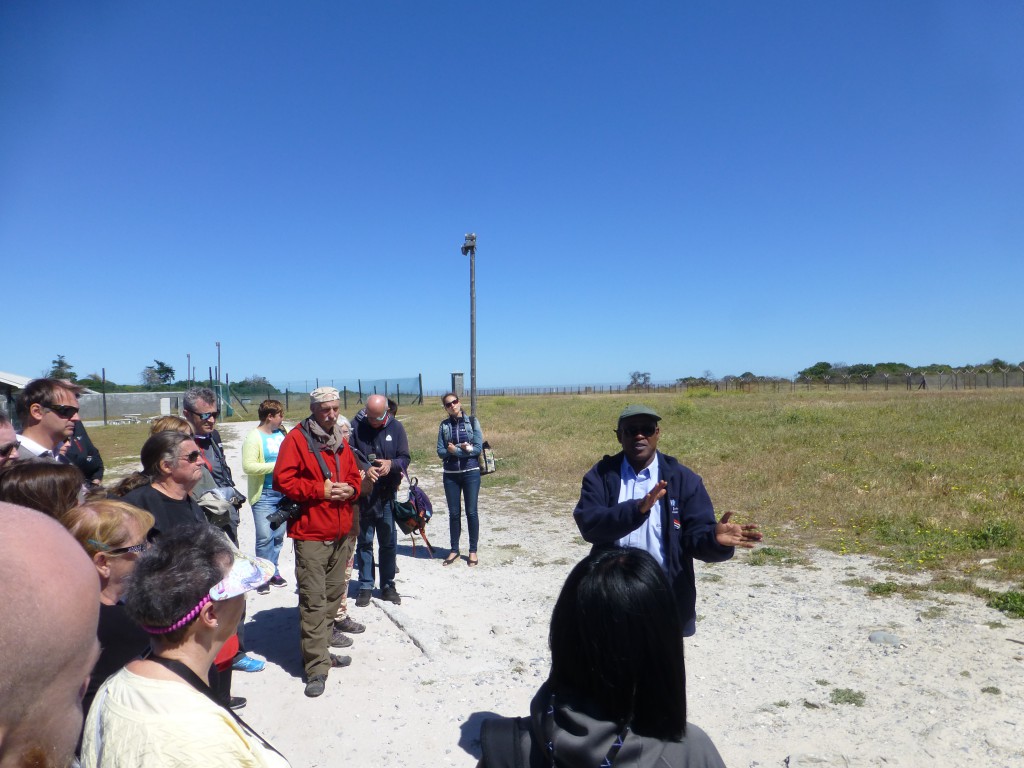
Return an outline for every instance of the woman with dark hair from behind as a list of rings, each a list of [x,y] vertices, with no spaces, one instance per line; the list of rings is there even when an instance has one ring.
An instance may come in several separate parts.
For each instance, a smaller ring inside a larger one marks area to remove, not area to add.
[[[486,721],[481,729],[482,757],[478,765],[483,768],[503,766],[576,766],[625,765],[643,768],[724,768],[724,763],[709,737],[698,727],[686,722],[685,679],[681,623],[668,580],[654,559],[643,550],[615,548],[592,552],[571,571],[554,607],[549,636],[552,662],[549,677],[532,700],[530,718],[504,718]]]
[[[83,500],[85,495],[85,478],[77,467],[46,460],[28,460],[9,464],[0,471],[0,500],[40,511],[59,520]]]
[[[177,766],[284,768],[289,764],[279,753],[220,702],[209,686],[208,673],[215,657],[232,635],[244,609],[245,593],[265,582],[275,572],[272,563],[238,553],[224,533],[204,523],[182,526],[161,535],[137,563],[125,597],[125,610],[151,637],[152,654],[129,663],[100,686],[86,722],[82,752],[84,768],[113,768]]]

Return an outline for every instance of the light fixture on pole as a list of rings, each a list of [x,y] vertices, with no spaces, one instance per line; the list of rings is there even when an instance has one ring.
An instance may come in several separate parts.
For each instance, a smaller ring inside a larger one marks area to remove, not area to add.
[[[470,295],[471,367],[470,371],[471,383],[471,416],[476,417],[477,397],[476,351],[476,309],[475,286],[475,267],[476,237],[475,233],[466,233],[465,241],[461,249],[463,255],[470,255]]]

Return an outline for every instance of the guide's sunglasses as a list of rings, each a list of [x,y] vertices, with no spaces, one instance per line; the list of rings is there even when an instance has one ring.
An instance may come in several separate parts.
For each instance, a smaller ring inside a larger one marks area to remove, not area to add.
[[[67,405],[60,405],[44,402],[40,405],[52,411],[64,419],[69,419],[79,412],[80,408],[75,406]]]
[[[198,417],[200,421],[206,421],[210,419],[219,419],[220,411],[218,410],[207,412],[200,413],[189,409],[185,409],[190,413]]]
[[[647,423],[645,424],[640,424],[624,426],[621,429],[624,436],[630,438],[640,435],[647,437],[651,437],[657,432],[658,428],[657,424],[653,423]]]
[[[200,459],[202,455],[201,451],[197,450],[189,453],[183,458],[187,463],[192,464],[197,463]]]

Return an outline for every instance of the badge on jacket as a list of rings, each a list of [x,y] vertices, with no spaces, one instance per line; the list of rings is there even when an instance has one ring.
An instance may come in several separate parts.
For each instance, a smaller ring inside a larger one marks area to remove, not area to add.
[[[679,515],[677,500],[674,498],[669,499],[670,507],[670,514],[673,527],[677,530],[681,530],[681,523]]]

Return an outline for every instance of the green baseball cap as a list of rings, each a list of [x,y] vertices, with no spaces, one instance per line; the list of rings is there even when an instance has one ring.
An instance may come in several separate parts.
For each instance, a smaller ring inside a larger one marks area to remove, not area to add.
[[[640,404],[630,404],[621,413],[618,420],[621,424],[622,420],[638,416],[644,416],[652,418],[656,421],[660,421],[661,417],[650,407]]]

